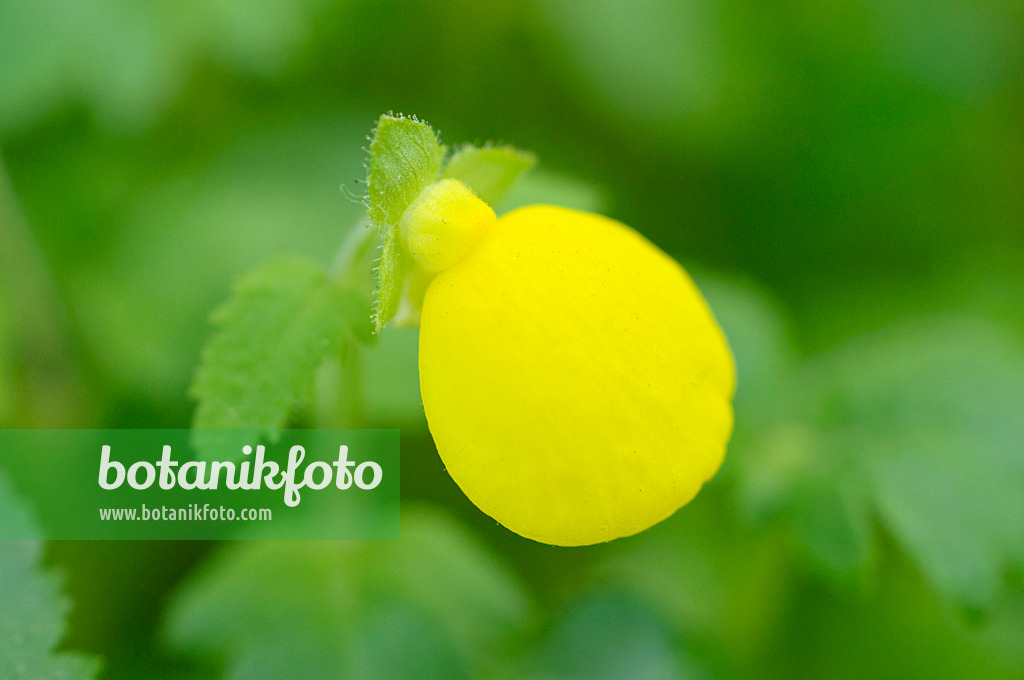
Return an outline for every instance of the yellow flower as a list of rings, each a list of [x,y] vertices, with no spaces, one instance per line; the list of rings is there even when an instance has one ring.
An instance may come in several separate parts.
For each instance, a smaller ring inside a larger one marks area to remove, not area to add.
[[[477,507],[517,534],[542,542],[564,546],[594,544],[641,531],[664,519],[691,500],[720,467],[733,424],[734,365],[724,337],[701,294],[681,266],[628,226],[598,215],[550,206],[530,206],[488,221],[476,204],[459,209],[476,220],[470,227],[455,225],[470,243],[421,234],[421,239],[459,252],[451,258],[427,248],[432,270],[443,269],[430,281],[422,306],[419,357],[421,393],[429,427],[448,472]],[[460,212],[436,197],[419,201],[418,223],[438,226],[432,205],[446,205],[444,221]],[[459,183],[449,179],[461,200],[483,204]],[[404,226],[403,238],[407,244],[416,232],[415,224]]]

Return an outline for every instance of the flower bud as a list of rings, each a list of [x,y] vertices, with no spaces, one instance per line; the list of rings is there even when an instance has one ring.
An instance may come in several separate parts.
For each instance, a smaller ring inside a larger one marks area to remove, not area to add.
[[[403,245],[420,265],[432,275],[450,268],[464,258],[483,233],[496,222],[495,212],[460,181],[452,179],[443,179],[425,188],[404,213],[399,224],[399,232]]]

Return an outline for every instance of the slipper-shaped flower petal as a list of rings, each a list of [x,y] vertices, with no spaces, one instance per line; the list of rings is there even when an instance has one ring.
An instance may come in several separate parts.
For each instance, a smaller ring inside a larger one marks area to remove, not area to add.
[[[509,212],[480,234],[474,226],[472,247],[430,281],[422,305],[419,358],[421,392],[429,427],[447,470],[469,498],[483,511],[514,532],[538,541],[565,546],[591,544],[637,533],[662,520],[690,501],[721,465],[733,423],[734,365],[726,341],[702,296],[683,268],[631,228],[602,216],[549,206],[532,206]]]

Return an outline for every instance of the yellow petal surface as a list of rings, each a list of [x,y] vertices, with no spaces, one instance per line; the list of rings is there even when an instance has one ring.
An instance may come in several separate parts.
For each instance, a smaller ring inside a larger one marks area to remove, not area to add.
[[[429,427],[445,467],[467,496],[483,511],[519,535],[555,545],[586,545],[634,534],[666,518],[692,498],[721,465],[733,423],[734,364],[723,335],[695,284],[677,263],[629,227],[602,216],[549,206],[531,206],[508,213],[483,235],[464,259],[436,276],[428,287],[422,310],[419,358],[421,392]]]

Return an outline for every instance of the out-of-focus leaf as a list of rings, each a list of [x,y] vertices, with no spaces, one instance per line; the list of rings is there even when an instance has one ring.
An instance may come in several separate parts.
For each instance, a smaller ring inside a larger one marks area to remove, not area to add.
[[[457,179],[466,185],[482,200],[492,206],[497,205],[502,199],[511,185],[522,175],[531,169],[536,163],[536,158],[533,154],[505,146],[492,146],[478,147],[467,145],[457,150],[445,166],[442,177]]]
[[[298,257],[282,257],[245,275],[235,287],[234,296],[214,313],[213,322],[217,329],[206,348],[191,391],[198,402],[194,423],[197,445],[201,451],[217,445],[214,440],[225,435],[220,432],[204,432],[209,429],[253,429],[272,436],[283,426],[296,403],[311,395],[316,369],[326,357],[339,355],[352,332],[366,324],[365,307],[358,295],[333,283],[318,263]]]
[[[1008,591],[1005,599],[986,622],[986,626],[980,635],[981,641],[988,649],[991,656],[1010,660],[1019,668],[1024,668],[1024,588],[1015,588]]]
[[[598,188],[582,180],[538,168],[528,173],[513,184],[495,210],[499,215],[520,207],[536,204],[545,204],[561,206],[583,211],[601,213],[608,205],[607,196]]]
[[[367,423],[381,425],[425,428],[426,424],[419,388],[418,367],[418,330],[411,328],[395,328],[382,336],[376,345],[362,352],[363,362],[363,384],[368,387],[364,392],[363,402]]]
[[[161,10],[170,15],[168,23],[189,39],[195,50],[239,72],[250,75],[278,75],[289,63],[294,54],[308,39],[308,34],[322,9],[335,4],[329,0],[260,0],[256,2],[241,0],[206,0],[201,2],[169,3]]]
[[[371,138],[366,202],[369,217],[383,232],[383,242],[378,270],[378,294],[374,314],[375,327],[378,332],[395,314],[401,299],[404,280],[409,264],[404,263],[399,242],[397,225],[405,210],[426,186],[438,178],[446,149],[438,141],[436,133],[429,125],[414,118],[387,114],[380,117]]]
[[[0,612],[0,678],[32,680],[87,680],[95,677],[99,666],[97,660],[74,654],[54,651],[64,637],[66,616],[70,606],[60,589],[57,578],[41,569],[42,545],[41,541],[0,541],[0,592],[3,596]],[[15,497],[8,481],[0,469],[0,524],[26,527],[26,533],[38,533],[28,512]]]
[[[773,425],[766,424],[763,431],[743,439],[732,468],[738,482],[737,499],[741,515],[757,524],[781,517],[785,517],[810,566],[829,577],[853,586],[863,583],[873,562],[874,550],[871,522],[873,515],[873,499],[869,479],[864,469],[859,449],[851,448],[841,441],[828,440],[831,446],[823,445],[821,433],[806,425],[784,420]]]
[[[880,518],[940,593],[973,610],[988,610],[995,601],[1007,568],[1024,569],[1024,398],[1024,346],[997,330],[977,323],[946,321],[927,325],[905,324],[843,347],[809,370],[809,385],[817,386],[818,424],[832,441],[844,441],[857,449],[871,479]]]
[[[148,5],[114,0],[70,4],[49,0],[28,3],[12,2],[0,4],[0,88],[5,94],[5,105],[0,108],[0,133],[29,123],[60,105],[76,99],[84,100],[105,119],[119,126],[135,127],[139,120],[149,120],[169,102],[173,89],[180,85],[182,59],[169,35],[163,35],[156,15]]]
[[[133,171],[128,160],[102,151],[102,145],[76,146],[39,164],[30,183],[37,193],[26,196],[26,204],[47,205],[57,201],[78,209],[36,216],[40,234],[68,239],[53,245],[70,253],[74,261],[59,263],[69,301],[86,353],[114,388],[132,401],[176,405],[179,412],[207,332],[206,318],[238,275],[284,252],[327,260],[364,211],[358,200],[338,190],[339,178],[352,188],[364,172],[359,140],[365,132],[365,123],[313,113],[287,117],[242,133],[222,150],[197,160],[188,152],[161,168],[154,181],[138,178],[155,174],[149,166]],[[48,168],[59,162],[65,174],[57,187]],[[83,227],[96,220],[97,211],[104,215],[99,233]],[[85,241],[94,248],[85,255],[73,244]]]
[[[358,678],[476,678],[495,661],[490,657],[527,624],[530,605],[523,591],[501,563],[448,518],[421,509],[404,514],[400,542],[279,542],[241,543],[229,547],[181,590],[172,604],[165,635],[177,648],[219,655],[227,664],[227,676],[241,680],[277,679],[281,677]]]
[[[846,577],[857,576],[871,561],[871,519],[877,516],[940,594],[971,611],[989,611],[1000,592],[1006,571],[1024,569],[1024,405],[1024,347],[1000,331],[978,323],[951,319],[927,323],[906,323],[859,338],[808,364],[797,378],[795,397],[801,412],[767,430],[744,450],[739,473],[738,500],[753,515],[785,514],[811,557],[829,572]]]
[[[671,630],[663,619],[643,602],[617,591],[595,591],[587,594],[562,610],[561,615],[533,660],[534,667],[528,677],[538,680],[620,680],[626,678],[638,680],[682,680],[708,677],[687,658],[677,652]]]
[[[993,622],[980,626],[977,622],[950,615],[948,604],[906,561],[898,558],[886,560],[885,569],[878,572],[870,590],[853,598],[837,592],[823,598],[804,589],[794,590],[783,604],[786,614],[760,654],[752,657],[734,677],[764,677],[839,678],[846,680],[862,680],[868,678],[909,678],[955,680],[1018,680],[1024,667],[1019,656],[1024,647],[1024,639],[1006,640],[997,647],[989,637]],[[1002,635],[1018,632],[1004,627]]]
[[[906,0],[897,3],[875,0],[866,3],[876,14],[875,18],[882,36],[888,59],[896,69],[916,80],[946,94],[964,98],[974,98],[989,94],[1004,84],[1009,77],[1021,75],[1021,65],[1024,54],[1020,41],[1021,15],[1010,3],[997,2],[977,3],[966,0]]]
[[[566,74],[565,86],[575,93],[590,95],[594,108],[605,112],[607,125],[616,126],[631,145],[647,143],[660,150],[685,137],[688,147],[712,145],[718,153],[756,135],[776,105],[767,89],[781,76],[774,43],[777,16],[733,2],[712,2],[644,0],[608,0],[599,3],[542,0],[536,3],[563,59],[552,66]]]
[[[851,465],[846,457],[831,461],[818,459],[799,476],[787,499],[787,510],[793,516],[793,527],[813,564],[829,574],[854,583],[863,580],[873,563],[874,553],[872,530],[872,511],[870,487],[861,471]]]
[[[704,649],[718,649],[734,662],[758,658],[789,592],[790,567],[787,550],[778,532],[764,527],[748,527],[728,516],[713,488],[705,488],[697,499],[665,521],[627,541],[610,544],[606,555],[591,576],[590,587],[616,589],[639,599],[670,623],[673,631]]]
[[[266,75],[280,71],[303,41],[324,0],[278,0],[138,3],[127,0],[103,0],[70,4],[56,0],[0,3],[0,91],[4,92],[4,106],[0,107],[0,134],[34,122],[61,105],[83,100],[109,126],[136,130],[153,122],[184,86],[197,62],[210,59],[247,74]]]
[[[797,364],[797,353],[789,334],[787,322],[779,306],[768,293],[749,282],[729,279],[697,271],[692,273],[694,278],[725,334],[736,364],[737,384],[734,402],[737,430],[751,431],[775,422],[787,406],[787,389],[791,386],[793,373]]]
[[[11,368],[9,364],[10,358],[10,351],[8,345],[8,319],[4,297],[0,293],[0,424],[5,424],[9,416],[12,404],[12,383]]]
[[[736,362],[737,390],[734,400],[736,426],[722,474],[729,477],[739,475],[741,514],[758,522],[783,513],[792,520],[791,526],[811,563],[830,575],[853,581],[862,577],[872,558],[871,526],[872,508],[867,476],[848,455],[815,456],[816,433],[812,428],[794,423],[803,385],[797,379],[798,354],[791,339],[784,314],[768,294],[751,284],[698,273],[695,278],[725,332]]]
[[[544,2],[540,4],[582,77],[589,82],[618,110],[640,119],[660,121],[670,120],[709,107],[717,95],[724,68],[720,30],[721,3],[671,2],[614,0],[600,3],[566,2]]]

